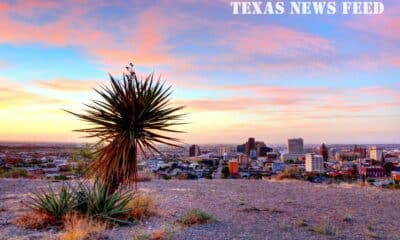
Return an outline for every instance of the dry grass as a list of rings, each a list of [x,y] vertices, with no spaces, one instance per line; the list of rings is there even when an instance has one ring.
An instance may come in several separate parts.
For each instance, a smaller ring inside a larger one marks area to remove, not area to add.
[[[313,232],[318,233],[322,235],[327,235],[334,236],[338,235],[338,230],[330,223],[329,219],[325,219],[325,220],[321,222],[317,225],[313,226],[311,229]]]
[[[7,171],[2,168],[0,168],[0,177],[7,178],[13,178],[26,177],[28,176],[28,172],[24,169],[16,168],[12,168],[11,170]]]
[[[63,240],[104,240],[109,239],[108,235],[104,232],[107,230],[107,225],[102,222],[96,222],[89,218],[80,216],[76,214],[68,214],[64,219],[64,228],[65,232],[61,235],[60,239]]]
[[[308,224],[306,220],[300,217],[297,217],[296,220],[296,226],[300,227],[304,227],[308,226]]]
[[[345,214],[344,212],[343,220],[344,222],[348,222],[348,223],[353,221],[353,210],[351,209],[346,209]]]
[[[15,223],[18,227],[26,229],[43,229],[55,224],[55,218],[51,216],[44,213],[34,212],[36,211],[31,211],[17,218]]]
[[[129,217],[133,218],[137,220],[141,220],[155,215],[157,213],[153,198],[150,194],[144,193],[138,193],[133,196],[133,197],[126,206],[131,210],[128,213]]]
[[[139,235],[134,238],[134,240],[171,240],[173,239],[175,235],[175,231],[169,228],[161,228],[163,229],[153,231],[153,232],[142,234]]]
[[[215,221],[215,219],[212,215],[205,212],[199,209],[191,209],[181,216],[181,217],[177,222],[187,226],[189,226],[197,224],[202,224],[210,222]]]

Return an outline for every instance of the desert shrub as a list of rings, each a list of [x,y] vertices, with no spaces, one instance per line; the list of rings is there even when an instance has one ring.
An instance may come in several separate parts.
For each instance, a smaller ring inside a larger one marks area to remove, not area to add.
[[[400,189],[400,185],[395,183],[393,183],[395,184],[391,183],[385,187],[389,188],[388,189],[396,190]]]
[[[215,220],[215,219],[212,215],[205,212],[199,209],[190,209],[179,218],[181,219],[178,219],[178,222],[184,225],[189,226],[197,224],[202,224],[210,222]]]
[[[3,169],[0,173],[0,177],[7,178],[13,178],[26,177],[28,174],[26,170],[25,169],[17,168],[12,168],[13,169],[9,170],[8,171]]]
[[[67,179],[68,178],[64,175],[58,175],[60,176],[55,176],[55,180],[61,180],[62,181]]]
[[[69,185],[63,185],[57,195],[49,184],[48,191],[42,190],[34,193],[33,196],[30,196],[30,200],[26,203],[26,206],[33,210],[37,212],[46,214],[53,217],[58,220],[60,219],[68,212],[76,206],[75,196],[72,189]]]
[[[64,240],[104,240],[109,239],[108,235],[104,232],[107,230],[107,225],[103,222],[97,222],[90,218],[85,217],[74,214],[67,214],[64,219],[64,232],[59,239]]]
[[[207,174],[203,174],[203,177],[206,179],[212,179],[212,174],[210,173],[205,173]]]
[[[323,221],[311,228],[312,231],[323,235],[337,235],[337,229],[330,223],[329,219],[327,219]]]
[[[348,222],[349,222],[353,221],[353,213],[352,215],[353,211],[350,209],[346,209],[346,210],[343,217],[343,221]]]
[[[78,162],[77,165],[75,165],[72,169],[71,173],[75,175],[75,176],[79,176],[79,177],[84,175],[86,172],[88,165],[88,163],[84,162],[80,161],[82,162]]]
[[[278,174],[277,177],[278,180],[289,179],[301,179],[301,173],[300,169],[293,167],[286,167],[285,170]]]
[[[15,223],[18,227],[26,229],[35,229],[33,230],[43,229],[48,227],[54,224],[55,220],[55,218],[47,214],[33,211],[31,211],[17,218]]]
[[[223,176],[223,178],[228,178],[229,176],[229,167],[227,166],[223,166],[222,170],[221,171],[221,172]]]
[[[162,177],[164,180],[170,180],[172,177],[171,176],[167,174],[163,174]]]
[[[308,226],[308,224],[306,220],[300,217],[299,217],[297,218],[296,219],[296,226],[300,227],[304,227]]]
[[[132,199],[128,202],[127,207],[128,208],[129,208],[128,216],[137,220],[139,220],[155,215],[156,211],[155,209],[155,205],[153,199],[149,194],[139,193],[134,195],[133,195]]]
[[[174,239],[175,233],[175,232],[173,229],[164,227],[164,228],[147,233],[137,235],[134,239],[135,240],[170,240]]]
[[[95,183],[93,186],[89,186],[82,184],[79,186],[79,190],[76,192],[77,204],[76,208],[80,213],[85,214],[94,218],[98,218],[115,223],[130,223],[122,219],[129,212],[129,208],[127,206],[132,197],[132,194],[128,192],[123,193],[117,191],[111,194],[109,194],[108,190],[103,184],[99,183]]]
[[[374,183],[376,180],[374,178],[370,178],[366,180],[368,181],[366,182],[370,183]]]

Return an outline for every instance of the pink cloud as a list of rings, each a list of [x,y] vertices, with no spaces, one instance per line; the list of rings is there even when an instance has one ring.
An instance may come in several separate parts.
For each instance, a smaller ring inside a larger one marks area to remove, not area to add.
[[[82,20],[82,16],[85,14],[87,9],[83,7],[78,9],[71,9],[64,14],[59,16],[57,20],[47,23],[39,25],[29,22],[16,20],[10,16],[12,12],[17,12],[22,15],[28,14],[33,9],[44,9],[60,7],[60,4],[56,4],[51,2],[31,1],[26,4],[21,4],[9,5],[0,17],[0,43],[10,43],[15,44],[36,43],[57,46],[77,46],[87,48],[102,44],[110,43],[110,39],[108,35],[94,27],[94,22],[89,20]]]
[[[18,106],[23,106],[37,104],[52,104],[65,103],[66,101],[58,99],[50,98],[46,97],[33,93],[24,90],[16,89],[8,87],[0,87],[0,109],[8,108],[12,108]]]
[[[255,55],[294,58],[305,56],[312,54],[325,55],[334,55],[335,49],[331,41],[322,37],[285,27],[268,25],[266,26],[247,26],[229,35],[230,43],[236,51],[237,50],[241,55],[249,56],[247,55]]]
[[[203,111],[238,111],[250,109],[254,110],[260,107],[277,106],[282,106],[293,105],[299,103],[303,99],[287,98],[281,98],[261,99],[241,97],[231,97],[233,98],[215,99],[205,99],[183,100],[179,100],[174,102],[175,104],[188,106],[187,107],[192,110]]]
[[[326,102],[314,107],[314,110],[318,112],[319,111],[337,111],[350,113],[359,112],[367,112],[400,106],[400,101],[377,101],[366,103],[352,103],[348,101],[337,100],[337,101],[330,102]]]
[[[379,36],[381,41],[391,40],[390,41],[396,40],[400,40],[400,15],[398,14],[400,10],[400,6],[388,6],[383,14],[379,15],[367,16],[363,16],[355,19],[351,21],[346,22],[346,25],[351,28],[358,31],[375,35]]]
[[[87,91],[91,90],[96,87],[101,83],[101,81],[81,80],[76,80],[58,79],[54,79],[52,80],[40,80],[35,82],[36,85],[42,88],[54,90],[59,91]]]
[[[371,95],[380,96],[378,95],[389,96],[398,96],[398,92],[394,89],[381,86],[371,86],[367,87],[364,87],[359,89],[359,92]]]

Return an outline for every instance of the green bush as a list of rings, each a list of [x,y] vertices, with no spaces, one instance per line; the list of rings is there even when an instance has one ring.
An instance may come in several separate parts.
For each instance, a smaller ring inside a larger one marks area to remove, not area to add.
[[[28,174],[26,170],[25,169],[17,168],[11,168],[13,169],[6,171],[8,170],[2,169],[0,171],[0,177],[7,178],[13,178],[26,177]]]
[[[221,171],[221,172],[223,176],[223,178],[228,178],[229,176],[229,167],[228,166],[224,166]]]
[[[132,194],[128,192],[125,193],[117,192],[110,194],[105,186],[99,183],[95,183],[92,187],[81,184],[78,191],[76,192],[77,204],[78,202],[76,209],[83,214],[85,214],[94,218],[100,218],[106,221],[110,221],[116,223],[122,223],[126,224],[131,222],[123,220],[124,216],[131,210],[127,206],[132,197]]]
[[[48,191],[42,190],[34,193],[33,196],[30,196],[30,200],[26,203],[27,207],[37,212],[43,213],[53,217],[58,220],[59,220],[68,212],[73,209],[76,205],[76,201],[74,193],[71,187],[67,185],[63,185],[60,190],[60,191],[57,195],[51,186],[48,187]]]
[[[170,180],[172,177],[170,175],[166,174],[161,176],[163,177],[162,178],[165,180]]]
[[[390,189],[400,189],[400,185],[398,184],[389,184],[387,188]]]
[[[207,223],[213,221],[215,221],[215,219],[212,215],[205,212],[199,209],[191,209],[184,213],[178,221],[180,223],[184,225],[188,226],[196,224],[202,224]]]
[[[60,176],[55,176],[55,180],[61,180],[62,181],[67,179],[68,178],[64,175],[58,175]]]

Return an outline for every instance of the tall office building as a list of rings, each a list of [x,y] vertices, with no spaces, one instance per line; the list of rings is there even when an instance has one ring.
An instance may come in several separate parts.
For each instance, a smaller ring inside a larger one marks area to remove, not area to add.
[[[219,146],[218,149],[218,155],[219,157],[223,157],[225,153],[226,155],[228,152],[228,147],[224,146]]]
[[[200,151],[200,147],[197,145],[192,145],[191,147],[190,145],[189,151],[189,155],[190,157],[199,156],[201,154]]]
[[[288,153],[291,154],[303,154],[304,150],[304,146],[303,139],[301,138],[294,138],[292,139],[288,139]]]
[[[375,160],[378,161],[382,161],[383,157],[383,149],[384,148],[373,146],[369,148],[370,158]]]
[[[305,166],[306,172],[308,172],[321,173],[325,171],[323,166],[324,162],[323,156],[319,155],[311,154],[306,154],[305,162]]]
[[[326,147],[324,143],[320,146],[319,153],[322,157],[323,157],[324,161],[328,161],[329,156],[327,147]]]
[[[367,154],[366,148],[364,147],[360,147],[362,146],[358,147],[356,144],[353,149],[353,152],[357,154],[359,154],[357,155],[361,158],[366,158]]]
[[[240,144],[242,145],[237,145],[236,151],[239,153],[245,153],[245,145],[247,144]]]
[[[255,138],[249,138],[245,145],[245,154],[249,156],[250,155],[250,151],[252,150],[256,150],[256,145]]]
[[[258,156],[263,157],[267,156],[267,154],[273,151],[273,149],[269,147],[265,146],[262,146],[257,149],[258,150],[257,153],[258,151]]]

